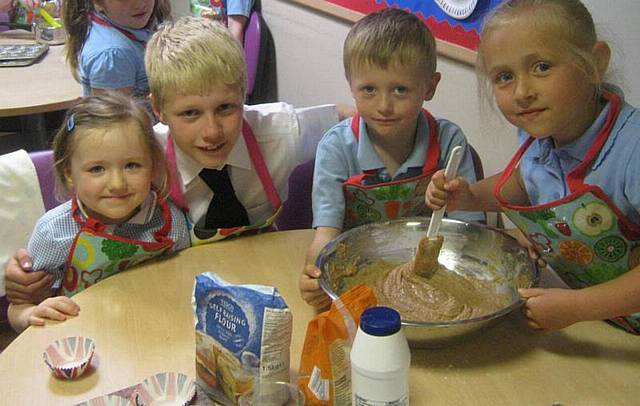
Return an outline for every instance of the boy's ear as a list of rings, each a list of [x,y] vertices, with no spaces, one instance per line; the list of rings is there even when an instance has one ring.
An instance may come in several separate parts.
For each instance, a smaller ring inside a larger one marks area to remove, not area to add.
[[[438,84],[441,79],[441,75],[440,72],[434,72],[434,73],[429,81],[429,78],[427,82],[427,87],[425,92],[424,99],[426,101],[430,101],[433,97],[436,91],[437,87]]]
[[[163,118],[160,107],[156,99],[153,94],[150,94],[149,96],[153,112],[158,119],[158,120],[164,124],[166,124],[166,123],[163,119]]]
[[[607,43],[602,41],[599,41],[594,44],[592,51],[596,65],[596,70],[594,80],[598,83],[603,83],[605,75],[609,66],[611,56],[611,52],[610,48]]]

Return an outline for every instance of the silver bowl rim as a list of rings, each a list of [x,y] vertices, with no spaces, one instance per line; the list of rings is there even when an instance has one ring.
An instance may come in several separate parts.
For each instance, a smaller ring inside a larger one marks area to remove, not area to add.
[[[522,298],[511,303],[511,304],[492,313],[477,317],[468,319],[434,322],[423,322],[401,319],[402,326],[417,327],[443,328],[452,326],[486,321],[500,317],[509,313],[524,304],[525,300]],[[409,217],[401,219],[382,222],[371,223],[359,226],[346,231],[333,239],[322,248],[317,257],[316,262],[316,267],[320,268],[321,259],[338,244],[361,229],[372,225],[383,226],[387,224],[407,223],[414,222],[421,224],[425,223],[428,225],[430,217]],[[485,224],[478,222],[466,222],[454,219],[444,218],[442,222],[456,223],[478,227],[487,229],[500,234],[515,242],[523,250],[527,249],[520,246],[516,239],[501,229]],[[540,270],[537,262],[530,258],[527,252],[527,258],[529,258],[529,267],[532,271],[532,278],[530,287],[537,286],[540,278]],[[319,283],[323,291],[330,297],[332,301],[336,300],[338,296],[328,285],[327,279],[321,277]]]

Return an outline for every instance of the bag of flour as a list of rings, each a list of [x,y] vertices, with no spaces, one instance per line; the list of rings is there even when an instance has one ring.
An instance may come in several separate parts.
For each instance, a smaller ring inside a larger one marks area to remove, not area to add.
[[[290,348],[292,329],[292,315],[284,300],[274,287],[255,285],[237,285],[229,284],[213,273],[204,273],[196,277],[192,301],[195,315],[196,345],[196,366],[197,382],[213,400],[226,404],[237,404],[239,396],[252,390],[254,383],[260,380],[289,382]]]

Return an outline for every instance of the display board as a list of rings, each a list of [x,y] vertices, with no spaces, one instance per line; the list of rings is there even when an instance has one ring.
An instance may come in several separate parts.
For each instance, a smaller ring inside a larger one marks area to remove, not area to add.
[[[364,15],[386,7],[396,7],[412,12],[424,21],[430,28],[438,41],[438,50],[445,55],[472,64],[475,60],[475,54],[479,41],[479,34],[483,20],[502,0],[293,0],[293,1],[350,21],[355,21]]]

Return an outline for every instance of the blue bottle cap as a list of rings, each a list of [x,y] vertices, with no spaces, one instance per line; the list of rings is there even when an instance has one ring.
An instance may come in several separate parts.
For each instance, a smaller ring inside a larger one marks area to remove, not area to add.
[[[401,327],[401,319],[399,313],[395,310],[388,307],[379,306],[366,309],[361,315],[360,324],[361,330],[370,335],[377,336],[389,336],[399,331]]]

